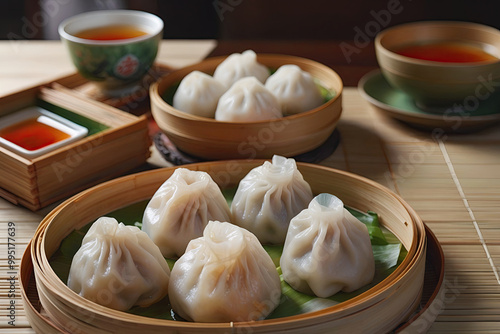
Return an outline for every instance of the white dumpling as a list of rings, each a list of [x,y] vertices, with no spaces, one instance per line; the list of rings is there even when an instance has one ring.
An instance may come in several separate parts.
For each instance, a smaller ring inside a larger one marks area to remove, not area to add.
[[[230,221],[230,208],[219,187],[213,180],[208,173],[201,171],[192,171],[185,168],[178,168],[159,188],[148,203],[143,216],[142,228],[160,249],[164,257],[172,258],[181,256],[190,240],[201,236],[205,227],[210,220]]]
[[[256,77],[261,83],[265,83],[266,79],[270,76],[270,72],[268,68],[257,61],[257,56],[255,52],[251,50],[247,50],[242,53],[234,53],[230,55],[222,62],[218,65],[213,75],[214,77],[228,88],[237,81],[245,77]]]
[[[187,113],[199,116],[213,118],[215,114],[216,107],[219,99],[226,90],[224,85],[209,75],[199,71],[193,71],[183,78],[173,97],[173,107]]]
[[[263,84],[253,77],[248,77],[239,80],[227,91],[220,97],[215,114],[215,119],[220,121],[237,122],[249,122],[276,119],[282,117],[282,113],[278,101],[274,95],[265,88]]]
[[[275,155],[272,159],[272,163],[267,161],[262,165],[251,170],[240,182],[231,205],[232,217],[232,222],[253,232],[262,243],[280,244],[284,242],[290,221],[294,216],[307,207],[313,196],[311,188],[297,168],[295,160]]]
[[[102,217],[93,223],[91,227],[84,237],[81,246],[73,258],[68,277],[68,287],[83,297],[104,306],[114,309],[124,311],[135,305],[146,307],[164,298],[167,294],[170,274],[170,270],[158,247],[154,244],[148,236],[137,227],[124,225],[113,218]]]
[[[266,80],[265,87],[276,96],[280,104],[283,114],[295,114],[313,109],[321,105],[324,101],[323,97],[313,78],[308,72],[304,71],[296,65],[282,65],[279,69]]]
[[[281,282],[276,267],[271,258],[253,234],[246,230],[230,223],[210,221],[201,237],[193,240],[189,244],[184,255],[176,261],[173,267],[169,289],[169,296],[172,308],[178,315],[187,320],[202,322],[235,322],[259,320],[267,316],[279,304],[281,293]]]
[[[372,281],[375,273],[375,263],[368,230],[366,226],[345,209],[341,200],[331,194],[320,194],[313,199],[308,207],[291,220],[280,262],[284,280],[298,291],[325,298],[331,296],[340,291],[350,292],[362,287]]]

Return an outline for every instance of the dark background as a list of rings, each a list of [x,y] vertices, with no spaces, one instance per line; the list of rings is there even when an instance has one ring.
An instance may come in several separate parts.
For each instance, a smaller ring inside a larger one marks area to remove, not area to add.
[[[355,86],[364,75],[378,67],[375,55],[373,39],[376,33],[388,27],[407,22],[427,20],[450,20],[476,22],[500,28],[500,0],[345,0],[341,1],[335,0],[0,0],[0,39],[58,39],[57,26],[63,19],[81,12],[91,10],[124,8],[141,10],[157,14],[165,22],[164,39],[217,39],[218,43],[208,56],[220,56],[251,49],[258,53],[274,53],[292,55],[311,59],[329,66],[339,74],[346,86]]]
[[[304,40],[353,40],[356,26],[363,30],[368,22],[375,20],[374,13],[380,13],[396,3],[402,8],[399,13],[384,17],[384,27],[417,20],[458,20],[482,23],[500,28],[500,1],[478,0],[474,1],[446,0],[346,0],[342,1],[326,0],[141,0],[0,0],[0,39],[58,39],[55,28],[62,19],[82,11],[110,8],[126,8],[143,10],[155,13],[165,21],[164,37],[175,39],[212,39],[227,40],[242,39],[265,40],[285,39]]]

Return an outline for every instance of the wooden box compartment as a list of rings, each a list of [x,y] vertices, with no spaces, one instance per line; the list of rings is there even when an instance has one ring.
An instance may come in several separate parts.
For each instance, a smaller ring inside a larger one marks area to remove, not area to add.
[[[4,147],[0,147],[0,196],[13,203],[36,210],[76,193],[90,186],[123,174],[145,163],[150,154],[150,141],[146,116],[137,117],[106,104],[88,98],[83,95],[56,85],[46,84],[8,95],[0,98],[0,117],[34,105],[39,106],[60,115],[88,128],[89,132],[86,137],[32,159],[25,158]]]

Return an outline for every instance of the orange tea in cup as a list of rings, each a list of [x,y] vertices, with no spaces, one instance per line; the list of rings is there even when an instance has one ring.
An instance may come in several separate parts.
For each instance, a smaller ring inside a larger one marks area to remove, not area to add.
[[[417,59],[423,60],[452,63],[467,63],[476,62],[497,61],[498,58],[485,51],[481,48],[470,44],[451,42],[435,42],[433,43],[408,45],[400,48],[394,51],[401,55]]]
[[[146,32],[133,25],[109,25],[111,26],[106,26],[88,29],[79,32],[74,34],[75,37],[91,40],[107,41],[128,39],[143,36],[147,34]]]
[[[163,32],[163,21],[155,15],[145,12],[130,10],[103,10],[81,13],[65,20],[60,24],[58,29],[61,39],[68,49],[71,59],[81,75],[94,83],[105,96],[114,97],[120,97],[129,96],[142,86],[140,80],[144,77],[154,63]]]

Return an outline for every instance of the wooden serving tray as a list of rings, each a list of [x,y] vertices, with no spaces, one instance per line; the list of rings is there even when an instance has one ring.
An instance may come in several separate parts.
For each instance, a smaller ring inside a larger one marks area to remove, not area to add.
[[[34,211],[74,194],[90,186],[123,174],[145,163],[150,154],[151,141],[148,132],[147,116],[138,117],[69,89],[55,81],[8,95],[0,98],[0,116],[12,113],[23,108],[35,105],[45,108],[88,128],[90,133],[80,140],[32,159],[25,158],[5,148],[0,147],[0,196],[13,203],[21,205]],[[76,82],[79,75],[72,75],[59,81],[64,82]]]

